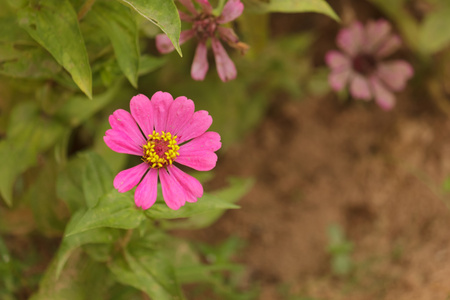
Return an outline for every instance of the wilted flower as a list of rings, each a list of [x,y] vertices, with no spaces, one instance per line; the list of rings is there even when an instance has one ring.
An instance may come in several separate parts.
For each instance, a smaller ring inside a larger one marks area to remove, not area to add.
[[[180,19],[184,21],[192,23],[192,28],[181,32],[179,41],[180,45],[195,36],[198,41],[193,63],[191,69],[191,77],[195,80],[204,80],[209,67],[207,56],[207,42],[210,38],[217,68],[220,79],[225,82],[236,78],[237,73],[235,65],[228,55],[219,39],[221,39],[232,47],[239,49],[243,54],[248,48],[247,44],[241,43],[232,28],[220,26],[223,24],[233,21],[242,14],[244,7],[240,0],[229,0],[224,6],[220,16],[215,16],[211,5],[208,0],[195,0],[201,7],[201,11],[197,11],[191,0],[178,0],[190,13],[189,14],[179,10]],[[164,34],[160,34],[156,36],[156,46],[159,52],[164,53],[169,53],[175,49],[168,37]]]
[[[412,66],[407,62],[403,60],[399,60],[383,61],[384,58],[390,55],[400,47],[401,41],[399,37],[391,33],[391,26],[386,20],[380,20],[376,21],[370,21],[364,28],[359,22],[355,22],[347,28],[342,29],[337,36],[337,44],[344,52],[330,51],[326,54],[326,62],[331,69],[331,73],[329,76],[329,83],[334,90],[339,91],[343,89],[349,83],[351,96],[358,99],[369,100],[374,98],[378,105],[385,110],[391,109],[395,104],[395,98],[392,92],[404,89],[407,80],[412,77],[414,72]]]
[[[180,170],[174,163],[184,165],[199,171],[208,171],[215,167],[218,158],[214,152],[221,148],[220,135],[215,132],[206,131],[212,123],[212,117],[204,110],[195,112],[194,102],[184,96],[173,99],[170,93],[156,92],[150,100],[144,95],[138,95],[133,97],[130,102],[130,113],[122,109],[118,109],[108,118],[112,128],[106,131],[104,140],[108,147],[117,152],[140,156],[143,162],[136,166],[122,171],[114,178],[114,187],[120,192],[125,192],[138,185],[135,192],[135,202],[137,206],[147,210],[155,203],[157,196],[157,190],[158,174],[161,184],[163,197],[167,205],[172,209],[177,210],[187,202],[196,202],[203,194],[203,188],[200,181]]]

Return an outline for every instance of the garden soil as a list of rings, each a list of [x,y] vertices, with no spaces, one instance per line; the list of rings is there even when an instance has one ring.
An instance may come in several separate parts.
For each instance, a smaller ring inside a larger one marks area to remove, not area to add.
[[[229,211],[211,228],[181,234],[198,241],[219,244],[231,236],[237,236],[247,244],[235,257],[235,261],[247,265],[243,289],[259,284],[261,291],[260,300],[293,299],[311,299],[292,296],[308,296],[313,299],[348,300],[445,300],[450,298],[450,196],[446,195],[442,184],[450,174],[450,120],[424,100],[414,102],[410,91],[406,91],[392,112],[384,112],[373,103],[353,102],[342,104],[332,95],[317,99],[308,99],[301,102],[285,100],[281,96],[273,101],[263,122],[240,142],[221,154],[212,187],[225,185],[225,179],[231,176],[255,178],[255,185],[239,203],[242,209]],[[351,254],[352,270],[347,276],[339,276],[332,272],[327,231],[331,223],[340,226],[353,246]]]

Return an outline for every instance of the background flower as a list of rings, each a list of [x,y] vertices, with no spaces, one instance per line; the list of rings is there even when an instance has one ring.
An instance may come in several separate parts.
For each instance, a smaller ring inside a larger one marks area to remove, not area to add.
[[[343,90],[348,83],[351,95],[355,98],[365,100],[374,99],[380,107],[386,110],[392,109],[395,104],[395,98],[392,92],[404,89],[407,80],[412,77],[414,72],[412,66],[407,62],[403,60],[398,60],[384,61],[385,58],[393,53],[400,47],[401,43],[400,39],[397,35],[391,34],[391,26],[386,20],[380,20],[376,21],[369,21],[365,27],[359,22],[355,22],[347,28],[342,29],[337,36],[337,45],[343,51],[329,51],[326,55],[325,61],[331,69],[331,73],[329,76],[329,82],[332,88],[336,91]]]
[[[212,7],[208,0],[195,0],[201,5],[201,10],[197,12],[191,0],[179,0],[182,5],[188,10],[190,14],[180,11],[179,12],[181,20],[192,23],[192,29],[181,31],[180,38],[180,45],[195,36],[198,42],[191,70],[191,77],[195,80],[204,80],[209,67],[207,56],[207,41],[211,40],[212,47],[215,59],[218,74],[221,80],[225,82],[236,78],[237,74],[236,68],[233,62],[229,57],[220,40],[221,39],[231,46],[244,52],[248,49],[247,45],[241,42],[235,33],[231,28],[220,25],[233,21],[242,14],[244,7],[240,0],[229,0],[225,5],[220,16],[214,16]],[[164,34],[160,34],[156,36],[156,46],[159,52],[164,53],[168,53],[174,50],[172,43],[168,37]]]
[[[161,183],[163,196],[167,205],[174,210],[178,209],[187,202],[196,202],[203,194],[203,188],[198,180],[182,171],[172,163],[176,162],[199,171],[208,171],[215,167],[217,159],[215,152],[221,147],[220,137],[219,133],[206,131],[212,123],[212,117],[204,110],[194,112],[195,107],[193,101],[183,96],[175,99],[168,93],[156,92],[150,100],[144,95],[137,95],[130,100],[130,113],[121,109],[115,111],[109,118],[112,129],[107,130],[103,141],[114,151],[143,157],[143,162],[136,166],[122,171],[114,178],[114,187],[120,192],[128,191],[137,185],[135,193],[135,202],[137,206],[147,209],[155,203],[157,196],[157,188],[158,176]]]

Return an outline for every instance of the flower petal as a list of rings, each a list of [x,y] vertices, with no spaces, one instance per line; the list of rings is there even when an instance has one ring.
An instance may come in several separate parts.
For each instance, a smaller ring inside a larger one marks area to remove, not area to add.
[[[395,104],[395,99],[394,95],[383,86],[381,82],[374,76],[372,76],[370,80],[370,83],[375,96],[375,100],[380,107],[385,110],[389,110],[393,108]]]
[[[212,118],[205,109],[194,113],[192,117],[183,127],[177,134],[178,138],[178,143],[180,144],[191,139],[198,137],[205,133],[212,124]]]
[[[331,72],[328,77],[328,80],[331,87],[334,91],[340,91],[345,87],[349,80],[352,73],[350,69],[344,69],[344,70],[336,72]]]
[[[337,45],[348,54],[352,56],[356,55],[361,49],[363,42],[363,27],[360,22],[355,22],[347,28],[341,29],[337,36]]]
[[[124,153],[128,154],[141,156],[143,152],[142,146],[137,146],[131,139],[128,135],[116,130],[110,129],[106,131],[106,132],[103,138],[107,146],[114,151],[120,153]]]
[[[400,91],[404,89],[406,84],[406,81],[412,77],[414,73],[412,66],[408,62],[401,60],[397,60],[384,63],[380,63],[377,70],[377,75],[391,90],[396,91]]]
[[[235,79],[237,75],[236,67],[233,62],[229,57],[226,51],[218,39],[212,37],[212,47],[214,54],[216,65],[217,71],[221,80],[224,82]]]
[[[191,0],[179,0],[179,1],[184,7],[195,16],[199,14],[198,13],[195,8]]]
[[[227,23],[234,20],[239,17],[242,13],[244,9],[244,5],[242,4],[240,0],[229,0],[224,6],[221,14],[217,20],[219,24]]]
[[[206,132],[200,136],[193,139],[180,147],[180,157],[184,153],[199,151],[216,151],[220,149],[222,145],[220,141],[221,139],[220,135],[216,132],[209,131],[211,132]]]
[[[213,10],[211,5],[208,0],[196,0],[202,7],[204,13],[209,14],[207,15],[211,15],[212,14],[212,10]]]
[[[203,194],[203,188],[201,183],[195,178],[182,171],[178,168],[173,165],[168,169],[170,175],[176,179],[180,185],[185,190],[188,195],[186,199],[189,202],[196,202],[198,198],[201,198]]]
[[[363,47],[366,53],[374,53],[384,41],[388,38],[392,28],[390,23],[385,20],[379,20],[375,21],[369,21],[365,28],[365,41]]]
[[[162,192],[164,200],[168,206],[170,208],[174,210],[178,209],[185,204],[186,200],[186,192],[180,185],[176,179],[172,176],[168,174],[166,169],[160,169],[159,173],[161,184]]]
[[[117,109],[113,114],[109,116],[109,122],[113,130],[118,131],[128,136],[133,142],[135,146],[140,147],[144,144],[146,140],[138,127],[136,122],[129,112],[122,109]]]
[[[207,50],[205,42],[200,41],[197,46],[192,66],[191,67],[191,77],[195,80],[202,81],[205,77],[208,70],[209,66],[207,58]]]
[[[177,135],[178,133],[183,127],[192,117],[194,113],[195,107],[194,102],[186,97],[182,96],[175,99],[172,105],[170,106],[167,120],[166,131],[170,132],[173,135]]]
[[[214,168],[216,164],[217,160],[217,156],[214,152],[210,151],[202,151],[188,152],[181,154],[181,148],[180,151],[180,156],[176,160],[176,162],[194,169],[200,171],[208,171]]]
[[[153,108],[151,103],[149,99],[144,95],[140,94],[133,97],[130,102],[130,110],[133,117],[138,124],[145,136],[146,137],[153,132]]]
[[[165,54],[171,52],[175,49],[172,43],[172,42],[166,34],[158,34],[155,39],[156,43],[156,47],[159,52]],[[179,45],[180,44],[181,45],[185,42],[193,37],[195,33],[194,30],[190,29],[191,30],[185,30],[180,33]]]
[[[148,166],[146,163],[142,163],[134,167],[124,170],[118,173],[114,179],[113,183],[115,188],[121,193],[126,192],[130,190],[139,183],[139,182],[144,175],[148,168]]]
[[[165,131],[166,127],[167,117],[169,109],[173,102],[173,98],[170,93],[158,91],[152,96],[151,101],[153,107],[154,117],[154,127],[157,132]]]
[[[157,185],[158,171],[155,169],[150,169],[136,189],[134,197],[136,206],[141,208],[145,210],[151,207],[155,202],[157,198]]]
[[[351,61],[349,57],[345,55],[340,52],[333,50],[332,50],[326,53],[325,60],[327,64],[332,70],[333,71],[337,71],[341,70],[345,68],[350,68],[351,64]]]
[[[401,40],[399,36],[395,35],[393,35],[386,39],[385,41],[379,48],[376,53],[377,56],[381,58],[386,57],[390,55],[400,48],[401,44]]]
[[[351,79],[350,87],[350,91],[353,97],[357,99],[370,100],[372,96],[370,88],[367,79],[360,75],[356,74],[354,74],[354,75]]]

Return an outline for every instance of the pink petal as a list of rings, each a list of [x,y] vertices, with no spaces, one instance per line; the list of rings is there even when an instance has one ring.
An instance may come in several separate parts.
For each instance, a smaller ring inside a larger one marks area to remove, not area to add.
[[[188,14],[181,11],[178,11],[180,19],[181,20],[187,22],[192,22],[196,19],[194,17]]]
[[[397,61],[392,61],[384,63],[379,64],[377,71],[378,76],[391,90],[396,91],[400,91],[404,89],[407,81],[409,79],[413,76],[414,72],[413,68],[408,62],[401,60],[395,60]]]
[[[135,96],[131,99],[130,104],[130,110],[133,117],[138,124],[141,129],[146,137],[153,132],[153,108],[151,103],[149,99],[144,95],[140,94],[140,95]]]
[[[369,85],[367,79],[360,75],[356,74],[355,73],[353,77],[351,80],[350,87],[350,91],[353,97],[357,99],[369,100],[372,96]]]
[[[186,199],[189,202],[196,202],[197,198],[201,198],[203,194],[203,188],[200,182],[195,178],[189,175],[182,171],[178,168],[173,165],[169,169],[168,167],[169,174],[175,178],[188,195]]]
[[[198,13],[195,8],[192,2],[190,1],[192,0],[179,0],[180,3],[188,9],[188,11],[192,13],[194,16],[198,15]]]
[[[189,152],[181,154],[181,148],[180,151],[180,156],[176,160],[176,162],[194,169],[200,171],[208,171],[214,168],[216,164],[217,160],[217,156],[214,152],[210,151],[201,151]]]
[[[176,210],[185,204],[186,200],[186,191],[182,188],[178,182],[173,176],[169,175],[165,169],[160,169],[159,175],[160,177],[162,191],[163,197],[165,201],[169,208]]]
[[[219,37],[231,45],[234,45],[239,42],[239,38],[238,37],[232,28],[220,26],[217,27],[217,32],[219,33]]]
[[[167,120],[166,131],[170,132],[173,135],[177,135],[178,133],[183,127],[192,117],[194,113],[195,107],[194,102],[186,97],[182,96],[175,99],[172,105],[170,106]]]
[[[370,78],[370,83],[375,96],[375,100],[380,107],[385,110],[389,110],[393,108],[395,104],[395,98],[393,94],[385,88],[382,84],[376,77],[372,76],[371,80]]]
[[[180,155],[191,152],[200,151],[216,151],[221,148],[221,139],[220,135],[216,132],[206,132],[200,136],[193,139],[180,147]]]
[[[213,14],[212,13],[212,7],[208,0],[196,0],[202,7],[204,13],[208,14],[209,15]]]
[[[155,202],[157,198],[157,185],[158,171],[155,169],[150,169],[136,189],[134,199],[135,197],[135,203],[137,207],[140,207],[145,210],[151,207]]]
[[[326,53],[325,60],[327,64],[332,70],[332,71],[336,71],[340,70],[344,68],[349,68],[351,65],[351,60],[345,55],[340,52],[333,50],[332,50]]]
[[[191,139],[198,137],[205,133],[212,124],[212,118],[207,111],[202,110],[194,113],[192,117],[177,134],[178,138],[178,143],[180,144]]]
[[[207,58],[207,50],[205,42],[200,41],[197,46],[193,62],[191,69],[191,76],[194,80],[198,80],[199,81],[204,80],[205,77],[208,70],[209,66]]]
[[[360,22],[355,22],[347,28],[341,29],[337,36],[337,42],[338,46],[348,54],[352,56],[356,55],[361,49],[363,43],[364,35],[363,27]]]
[[[216,65],[217,71],[221,80],[224,82],[235,79],[237,75],[236,67],[233,62],[229,57],[219,40],[215,38],[212,38],[212,47],[214,54]]]
[[[117,109],[109,118],[109,122],[113,130],[118,131],[128,136],[133,142],[135,147],[141,147],[146,141],[140,130],[137,125],[136,122],[129,112],[122,109]]]
[[[386,57],[390,55],[400,48],[401,44],[401,40],[399,36],[395,35],[392,35],[381,45],[376,53],[377,56],[381,58]]]
[[[175,49],[171,41],[167,36],[166,34],[158,34],[156,37],[156,47],[159,52],[165,54],[171,52]],[[189,30],[185,30],[180,33],[179,45],[180,44],[181,45],[195,35],[195,31],[191,29]]]
[[[352,73],[350,69],[344,69],[344,70],[337,72],[331,72],[328,77],[328,80],[331,87],[334,91],[341,91],[345,87],[349,80],[350,76]]]
[[[365,52],[370,53],[374,53],[376,49],[378,49],[381,43],[387,39],[391,30],[391,24],[385,20],[379,20],[375,21],[369,21],[366,26],[365,31],[365,42],[363,46]]]
[[[225,5],[220,16],[216,21],[220,24],[227,23],[234,20],[239,17],[242,13],[244,9],[244,5],[242,4],[240,0],[229,0]]]
[[[114,179],[113,183],[115,188],[121,193],[128,191],[138,184],[141,179],[144,175],[148,168],[148,166],[146,163],[142,163],[134,167],[124,170],[118,173]]]
[[[173,102],[173,98],[170,93],[158,91],[152,96],[151,101],[153,107],[154,117],[154,127],[156,132],[160,132],[165,131],[166,127],[167,117],[169,109]]]
[[[107,146],[114,151],[120,153],[124,153],[128,154],[141,156],[143,153],[142,145],[138,147],[131,139],[128,135],[116,130],[110,129],[106,131],[106,132],[103,138]]]

